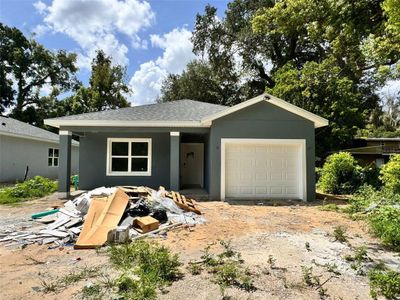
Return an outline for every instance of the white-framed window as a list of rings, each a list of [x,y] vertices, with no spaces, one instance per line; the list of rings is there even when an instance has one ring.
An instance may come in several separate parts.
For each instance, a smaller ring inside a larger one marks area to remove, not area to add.
[[[48,148],[48,166],[51,167],[58,167],[59,157],[59,149],[57,148]]]
[[[151,138],[107,138],[107,176],[151,176],[151,167],[152,159],[151,155],[152,151],[152,142]]]

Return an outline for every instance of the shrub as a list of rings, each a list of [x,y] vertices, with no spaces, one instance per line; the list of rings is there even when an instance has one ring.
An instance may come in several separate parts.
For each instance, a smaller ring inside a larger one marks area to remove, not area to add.
[[[370,207],[374,204],[377,206],[383,206],[387,205],[400,204],[400,194],[395,193],[390,190],[384,188],[381,190],[377,190],[371,186],[367,185],[363,185],[365,186],[360,187],[356,193],[352,197],[349,201],[350,205],[346,208],[346,212],[351,213],[362,212],[366,210],[366,209]]]
[[[385,245],[392,247],[396,250],[400,251],[400,208],[392,206],[387,205],[379,208],[372,213],[368,218],[368,220],[374,234],[380,238]]]
[[[362,169],[361,178],[362,184],[370,185],[371,186],[379,190],[382,186],[382,182],[380,179],[380,172],[381,168],[376,167],[375,163],[367,166]]]
[[[336,194],[348,194],[353,192],[360,186],[361,182],[361,176],[362,168],[358,165],[357,161],[353,158],[351,154],[346,152],[336,153],[329,156],[328,157],[322,169],[320,179],[318,183],[319,188],[324,192]]]
[[[338,241],[342,243],[347,242],[346,230],[347,229],[341,226],[338,226],[334,228],[333,235],[335,241]]]
[[[43,197],[52,193],[56,191],[58,186],[56,182],[50,179],[39,176],[35,176],[34,178],[21,183],[18,183],[11,187],[3,188],[5,189],[0,190],[0,203],[11,203],[25,200],[27,199]]]
[[[389,162],[384,165],[383,166],[380,172],[380,178],[382,181],[385,187],[386,188],[394,192],[395,193],[400,193],[400,154],[395,154],[397,155],[393,155],[390,159]]]
[[[400,299],[400,273],[394,271],[388,270],[384,270],[374,269],[369,272],[368,276],[370,281],[370,294],[373,299],[377,299],[380,294],[388,299]]]

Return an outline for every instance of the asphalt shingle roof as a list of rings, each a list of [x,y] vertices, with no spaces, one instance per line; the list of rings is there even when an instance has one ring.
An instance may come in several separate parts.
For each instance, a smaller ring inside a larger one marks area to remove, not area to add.
[[[59,142],[59,135],[51,132],[20,121],[9,117],[0,116],[0,136],[2,133],[7,134],[11,134],[23,137],[28,137]],[[75,141],[73,141],[73,144],[79,144]]]
[[[52,120],[110,120],[133,121],[199,121],[205,117],[212,115],[228,108],[227,106],[213,104],[186,99],[184,100],[180,100],[168,102],[145,105],[123,108],[111,110],[73,115],[56,118]]]

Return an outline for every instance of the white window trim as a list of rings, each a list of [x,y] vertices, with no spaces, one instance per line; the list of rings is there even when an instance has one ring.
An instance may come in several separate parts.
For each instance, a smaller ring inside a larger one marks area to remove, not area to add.
[[[307,167],[306,150],[306,139],[253,139],[231,138],[221,138],[221,158],[220,167],[221,165],[220,174],[220,197],[222,201],[225,201],[225,188],[226,180],[225,167],[226,144],[255,144],[259,143],[279,145],[299,145],[301,150],[299,153],[300,168],[298,176],[301,177],[301,181],[299,183],[301,199],[305,202],[307,202],[307,176],[306,172]]]
[[[49,147],[48,150],[51,149],[53,150],[53,155],[51,156],[47,155],[48,159],[47,158],[47,164],[48,164],[48,160],[50,157],[52,160],[52,164],[47,166],[49,167],[52,168],[57,168],[59,165],[59,154],[58,155],[56,158],[55,154],[55,150],[58,150],[59,153],[59,150],[59,148]],[[57,158],[57,162],[58,162],[56,166],[54,163],[54,159]]]
[[[151,176],[152,160],[152,138],[107,138],[107,146],[106,169],[106,175],[109,176]],[[111,146],[113,142],[128,142],[128,156],[122,156],[124,157],[128,157],[128,172],[119,172],[111,171],[111,161],[112,157],[119,157],[117,156],[112,156],[112,148]],[[148,156],[131,156],[131,142],[148,142]],[[131,159],[134,158],[140,158],[140,157],[148,159],[148,167],[146,172],[137,172],[139,171],[134,172],[130,171],[131,169]]]

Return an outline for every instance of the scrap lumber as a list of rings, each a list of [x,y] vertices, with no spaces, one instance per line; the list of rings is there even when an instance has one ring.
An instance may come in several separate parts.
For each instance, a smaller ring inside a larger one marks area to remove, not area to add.
[[[177,206],[186,211],[193,212],[197,214],[201,215],[201,212],[198,208],[194,199],[187,198],[183,195],[177,192],[172,191],[166,193],[166,196],[174,201],[177,205]]]
[[[146,233],[158,229],[160,225],[160,222],[156,219],[150,216],[144,216],[146,217],[141,217],[134,220],[133,223],[134,228],[141,233]]]
[[[107,241],[108,232],[117,226],[127,206],[130,197],[121,189],[117,189],[115,193],[105,198],[93,198],[81,232],[74,247],[76,249],[86,249],[101,246]]]

